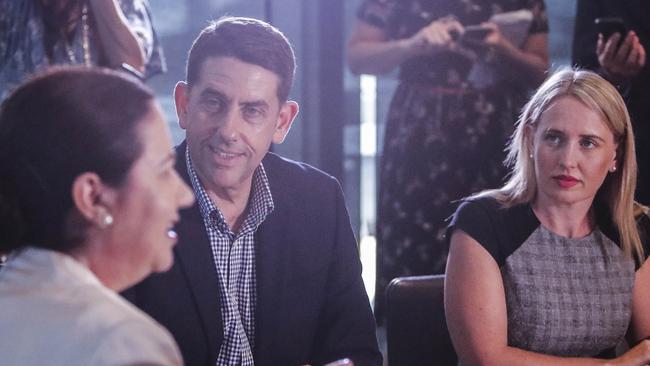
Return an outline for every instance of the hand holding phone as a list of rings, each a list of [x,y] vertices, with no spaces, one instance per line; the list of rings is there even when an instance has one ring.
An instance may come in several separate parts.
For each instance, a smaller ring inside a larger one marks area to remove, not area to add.
[[[464,32],[459,36],[459,43],[465,46],[470,48],[474,47],[481,46],[489,34],[492,33],[493,29],[485,26],[477,25],[472,25],[464,28]]]
[[[462,25],[456,20],[452,18],[446,17],[434,21],[421,29],[415,34],[406,40],[407,51],[411,56],[420,55],[429,55],[438,52],[448,50],[453,44],[463,29]]]
[[[619,32],[620,38],[617,47],[622,43],[626,36],[628,32],[627,26],[626,26],[624,21],[620,18],[614,17],[603,17],[594,19],[594,23],[598,32],[603,35],[604,40],[606,40],[614,34]]]
[[[483,41],[494,29],[484,26],[474,25],[465,27],[463,34],[461,36],[461,40],[466,40]]]
[[[644,68],[646,59],[645,49],[635,32],[630,32],[621,18],[597,18],[594,22],[600,35],[596,45],[596,53],[598,61],[604,73],[611,82],[618,84],[626,82],[637,75]]]
[[[459,37],[458,43],[468,50],[470,50],[473,52],[486,52],[490,46],[486,42],[489,36],[495,32],[495,29],[488,25],[485,24],[481,25],[472,25],[465,27],[463,33]]]

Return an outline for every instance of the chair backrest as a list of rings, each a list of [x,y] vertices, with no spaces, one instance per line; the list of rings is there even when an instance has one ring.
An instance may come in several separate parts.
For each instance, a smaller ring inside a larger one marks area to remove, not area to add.
[[[444,293],[444,275],[430,275],[426,276],[400,277],[393,279],[387,287],[387,349],[389,366],[411,366],[424,365],[457,366],[457,357],[449,336],[445,318],[443,297]]]

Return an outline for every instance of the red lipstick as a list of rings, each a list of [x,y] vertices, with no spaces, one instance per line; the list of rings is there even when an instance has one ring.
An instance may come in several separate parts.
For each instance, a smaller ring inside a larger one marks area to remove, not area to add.
[[[558,183],[559,186],[563,188],[570,188],[576,185],[579,181],[577,178],[567,175],[559,175],[553,177]]]

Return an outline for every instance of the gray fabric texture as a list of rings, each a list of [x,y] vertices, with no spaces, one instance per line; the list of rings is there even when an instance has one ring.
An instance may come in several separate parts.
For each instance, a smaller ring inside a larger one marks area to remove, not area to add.
[[[501,268],[506,295],[508,318],[508,342],[511,346],[531,351],[560,356],[594,356],[607,349],[615,347],[624,336],[631,317],[631,301],[635,270],[633,261],[626,257],[621,249],[598,229],[583,238],[566,238],[553,233],[540,225],[516,251],[506,259],[506,263]]]

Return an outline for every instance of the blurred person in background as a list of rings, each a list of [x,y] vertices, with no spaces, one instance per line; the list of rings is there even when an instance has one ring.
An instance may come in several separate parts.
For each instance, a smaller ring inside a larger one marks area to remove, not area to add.
[[[503,149],[528,90],[535,87],[543,80],[548,64],[547,41],[548,27],[543,0],[365,0],[358,12],[358,20],[348,45],[348,63],[354,73],[383,74],[399,67],[399,83],[389,110],[380,165],[377,232],[378,244],[378,271],[375,314],[381,321],[385,287],[395,276],[420,275],[444,272],[447,248],[444,238],[445,220],[453,211],[453,201],[486,188],[501,185],[505,174]]]
[[[593,72],[567,69],[555,73],[537,91],[525,107],[509,147],[509,159],[512,169],[508,182],[501,188],[484,192],[464,200],[451,220],[448,231],[451,242],[445,282],[445,310],[451,338],[462,365],[516,365],[520,366],[607,365],[642,366],[650,363],[650,263],[646,260],[650,247],[648,208],[635,203],[636,167],[632,126],[623,99],[611,84]],[[631,349],[615,359],[615,348],[627,336]]]
[[[178,210],[193,203],[193,194],[174,169],[174,154],[165,120],[152,92],[135,79],[116,71],[76,67],[57,69],[36,77],[19,87],[5,100],[0,115],[0,170],[4,173],[0,183],[0,252],[10,253],[8,261],[0,273],[0,361],[3,366],[46,365],[68,366],[107,365],[182,365],[181,355],[171,335],[158,323],[116,294],[154,272],[166,271],[173,263],[172,248],[177,240],[173,227],[179,218]]]
[[[623,95],[631,117],[635,133],[638,171],[638,179],[635,197],[641,204],[650,205],[650,67],[646,61],[646,55],[650,42],[650,2],[643,0],[622,1],[608,0],[578,0],[574,32],[572,60],[575,65],[593,70],[614,84]],[[627,34],[614,33],[609,37],[600,34],[594,20],[603,17],[612,17],[622,19],[627,30]]]
[[[129,71],[145,79],[163,71],[165,67],[162,50],[154,30],[147,0],[0,0],[0,100],[4,98],[11,89],[31,74],[56,64],[67,64],[93,66],[101,66]]]

